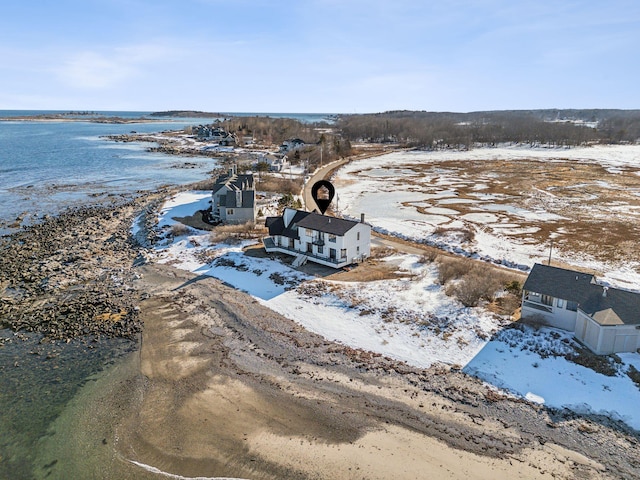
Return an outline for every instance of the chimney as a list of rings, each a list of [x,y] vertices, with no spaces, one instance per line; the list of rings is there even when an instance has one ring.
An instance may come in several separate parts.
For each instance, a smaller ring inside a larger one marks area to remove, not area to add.
[[[361,213],[361,220],[360,218],[361,223],[365,223],[365,213]]]
[[[603,287],[603,291],[602,296],[605,297],[607,296],[608,287]]]

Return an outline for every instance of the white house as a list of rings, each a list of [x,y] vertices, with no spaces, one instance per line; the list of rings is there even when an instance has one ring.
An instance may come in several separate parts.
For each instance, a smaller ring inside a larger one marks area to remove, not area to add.
[[[363,215],[361,222],[323,215],[318,213],[286,208],[281,216],[267,218],[265,223],[269,230],[269,236],[263,239],[266,252],[278,252],[296,256],[293,265],[298,266],[308,261],[336,268],[360,262],[367,258],[370,254],[371,226],[365,223]]]
[[[280,145],[279,149],[280,153],[286,153],[297,150],[301,149],[305,146],[305,142],[297,137],[292,139],[286,140]]]
[[[255,222],[256,218],[256,203],[254,183],[254,179],[252,174],[245,175],[236,173],[236,168],[234,165],[229,171],[227,175],[223,175],[218,178],[212,192],[212,208],[211,217],[214,222],[232,223],[236,224],[248,222]]]
[[[287,155],[277,154],[261,154],[258,158],[257,163],[265,163],[269,166],[269,171],[274,172],[281,172],[290,166],[290,164]]]
[[[594,275],[540,264],[535,264],[523,286],[522,317],[540,320],[548,325],[572,332],[577,339],[597,354],[608,354],[624,352],[636,352],[640,346],[640,294],[599,284]]]

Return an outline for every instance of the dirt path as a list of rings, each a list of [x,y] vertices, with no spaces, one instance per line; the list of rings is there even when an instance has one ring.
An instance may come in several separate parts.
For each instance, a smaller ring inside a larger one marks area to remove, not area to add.
[[[441,367],[421,370],[366,352],[331,343],[266,308],[252,298],[207,277],[197,277],[164,265],[141,266],[138,287],[150,296],[140,307],[145,326],[140,352],[84,390],[53,426],[54,434],[45,440],[40,463],[49,466],[47,478],[167,478],[164,472],[185,477],[225,477],[260,479],[363,478],[492,478],[632,478],[639,475],[640,454],[634,446],[637,439],[601,424],[572,416],[554,415],[539,407],[492,392],[485,385],[458,372]]]

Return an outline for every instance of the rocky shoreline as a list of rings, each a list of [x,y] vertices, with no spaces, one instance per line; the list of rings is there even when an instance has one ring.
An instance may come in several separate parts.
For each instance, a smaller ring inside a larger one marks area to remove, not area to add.
[[[135,339],[141,330],[137,304],[140,300],[140,293],[132,286],[136,276],[133,267],[139,257],[140,243],[130,235],[131,225],[145,204],[153,203],[153,198],[166,194],[166,191],[130,198],[120,197],[103,206],[74,208],[58,216],[46,218],[40,223],[25,228],[11,235],[0,238],[0,256],[4,259],[0,264],[0,326],[19,332],[40,332],[45,339],[64,340],[86,336],[98,339],[102,336]]]

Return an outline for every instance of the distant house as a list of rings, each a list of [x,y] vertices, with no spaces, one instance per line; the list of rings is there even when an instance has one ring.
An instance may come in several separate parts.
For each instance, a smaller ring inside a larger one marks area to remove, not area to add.
[[[221,128],[213,125],[199,125],[193,128],[193,132],[199,139],[203,140],[207,140],[215,142],[219,142],[228,136],[230,134]]]
[[[229,133],[221,139],[219,140],[219,144],[225,146],[235,146],[239,143],[237,135],[232,133]]]
[[[280,153],[287,153],[305,147],[305,142],[298,138],[294,138],[285,141],[280,145],[279,149]]]
[[[636,352],[640,346],[640,294],[628,291],[601,285],[593,275],[571,270],[537,264],[533,268],[523,286],[522,318],[538,318],[548,325],[572,332],[574,336],[596,354],[607,354],[625,352]]]
[[[255,222],[256,218],[256,204],[254,182],[253,174],[237,174],[235,165],[229,170],[228,174],[218,177],[214,186],[212,193],[212,211],[211,216],[213,221],[217,222],[239,224],[237,223]]]
[[[335,268],[340,268],[344,266],[363,261],[370,255],[371,226],[365,223],[363,216],[360,222],[305,211],[286,208],[281,216],[267,218],[265,223],[269,231],[269,236],[263,239],[266,252],[278,252],[294,256],[293,266],[298,266],[310,261]]]
[[[262,162],[266,163],[269,167],[269,171],[274,172],[281,172],[290,166],[290,164],[287,155],[277,154],[267,154],[259,156],[258,163]]]

